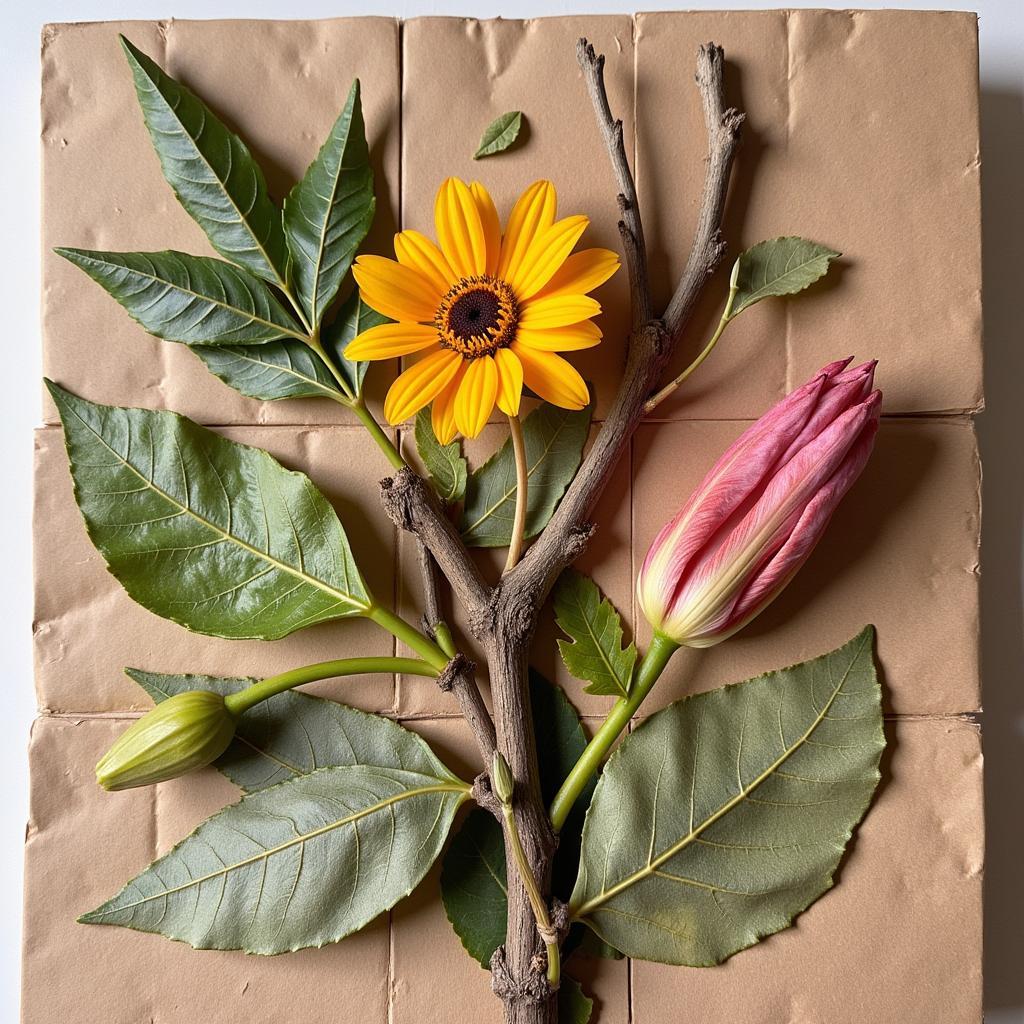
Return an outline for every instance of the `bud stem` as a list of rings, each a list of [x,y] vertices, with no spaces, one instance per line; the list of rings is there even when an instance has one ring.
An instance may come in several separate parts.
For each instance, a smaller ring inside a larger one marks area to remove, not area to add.
[[[241,691],[228,695],[223,702],[232,715],[238,716],[264,700],[299,685],[329,678],[372,673],[400,673],[437,678],[437,670],[424,661],[408,658],[386,657],[365,657],[331,660],[305,666],[264,679]]]
[[[550,819],[556,832],[560,830],[579,796],[618,737],[626,727],[660,676],[679,645],[657,631],[636,672],[628,697],[618,699],[603,723],[588,744],[560,788],[550,807]]]
[[[431,666],[441,672],[451,660],[441,647],[394,613],[373,604],[368,611],[364,613],[366,617],[389,632],[417,653]]]

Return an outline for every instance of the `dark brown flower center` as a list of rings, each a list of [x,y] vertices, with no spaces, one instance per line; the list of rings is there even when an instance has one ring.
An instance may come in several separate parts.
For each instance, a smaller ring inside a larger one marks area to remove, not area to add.
[[[462,279],[448,291],[442,300],[435,318],[441,344],[469,359],[491,354],[514,341],[518,319],[518,305],[511,287],[503,281],[486,275]]]

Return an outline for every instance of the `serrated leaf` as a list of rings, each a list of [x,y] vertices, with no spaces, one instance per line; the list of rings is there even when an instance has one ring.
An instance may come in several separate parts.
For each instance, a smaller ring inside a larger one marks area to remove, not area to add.
[[[392,322],[363,302],[356,289],[342,304],[335,318],[329,326],[323,328],[321,338],[323,347],[349,385],[352,398],[362,394],[363,384],[369,365],[369,361],[354,361],[346,359],[344,353],[350,342],[357,336],[373,327]]]
[[[292,259],[292,278],[301,303],[314,327],[320,324],[373,220],[375,205],[373,181],[361,107],[359,83],[357,79],[351,87],[347,100],[327,139],[300,182],[294,186],[285,203],[283,220],[285,236]]]
[[[342,393],[326,364],[303,342],[288,340],[255,345],[235,346],[194,346],[193,351],[213,374],[242,394],[255,399],[273,401],[294,398],[330,398]]]
[[[165,73],[155,62],[122,36],[121,41],[133,75],[136,91],[145,121],[165,177],[182,205],[204,231],[215,249],[224,257],[279,287],[286,285],[288,258],[280,212],[269,198],[264,175],[243,141],[226,127],[197,96]]]
[[[239,716],[236,738],[214,765],[245,792],[255,792],[322,768],[358,764],[407,769],[415,765],[409,759],[416,750],[405,738],[409,732],[391,720],[295,690],[275,695]],[[186,674],[163,674],[129,668],[124,671],[158,703],[175,694],[190,690],[208,690],[226,695],[250,686],[256,679]],[[417,761],[417,770],[427,770],[428,762]]]
[[[441,445],[433,431],[429,406],[421,410],[416,416],[414,433],[417,450],[442,501],[447,504],[461,500],[465,494],[468,469],[466,460],[462,455],[460,443],[457,439],[446,445]]]
[[[445,855],[441,881],[441,892],[447,916],[467,951],[486,968],[495,949],[504,942],[507,916],[507,874],[502,830],[490,813],[475,809],[466,819]],[[586,746],[587,739],[576,711],[562,689],[530,669],[530,692],[543,799],[549,803]],[[596,784],[589,782],[562,829],[553,869],[554,894],[566,898],[575,878],[585,809]],[[579,942],[583,934],[575,934],[567,944],[567,950]],[[601,952],[594,943],[591,951],[614,956],[616,951]]]
[[[499,153],[509,148],[516,140],[521,130],[523,115],[521,111],[510,111],[499,116],[486,128],[482,136],[478,147],[474,155],[474,159],[479,159]]]
[[[741,254],[734,268],[734,282],[737,288],[730,316],[734,317],[743,310],[767,297],[793,294],[805,289],[827,273],[830,262],[842,255],[838,251],[799,237],[789,236],[760,242]]]
[[[586,820],[579,873],[570,903],[571,913],[628,956],[672,964],[710,966],[784,928],[831,886],[838,863],[877,786],[883,742],[880,688],[872,658],[873,627],[868,627],[847,644],[819,658],[680,701],[655,714],[626,737],[601,774]]]
[[[414,889],[440,853],[458,807],[469,796],[469,787],[450,773],[417,736],[404,730],[412,769],[361,765],[325,768],[254,793],[206,820],[186,839],[127,884],[119,894],[79,920],[84,923],[118,925],[183,941],[198,949],[237,949],[269,955],[336,942],[366,925]]]
[[[365,612],[371,602],[334,509],[304,474],[287,470],[264,451],[230,441],[174,413],[95,405],[47,381],[63,423],[76,497],[90,536],[111,571],[135,600],[155,613],[201,633],[231,638],[276,639],[308,625]]]
[[[591,1019],[593,1008],[593,1000],[585,995],[578,981],[568,976],[563,975],[558,992],[558,1016],[559,1024],[587,1024]]]
[[[592,694],[626,697],[629,693],[637,652],[634,642],[623,648],[623,628],[618,612],[590,578],[570,568],[562,574],[555,589],[553,598],[557,624],[570,637],[569,641],[558,639],[558,646],[565,665],[575,678],[590,682],[585,691]]]
[[[566,410],[544,403],[528,415],[522,424],[528,472],[526,538],[536,536],[549,521],[579,466],[589,429],[593,408],[592,402],[585,409],[577,411]],[[499,451],[468,477],[460,529],[463,541],[470,547],[501,547],[510,544],[514,519],[516,488],[516,473],[511,441],[507,440]]]
[[[240,344],[255,345],[287,337],[304,338],[298,325],[264,283],[244,269],[222,261],[174,251],[122,253],[60,248],[54,250],[86,273],[116,299],[147,332],[161,339],[195,346]]]

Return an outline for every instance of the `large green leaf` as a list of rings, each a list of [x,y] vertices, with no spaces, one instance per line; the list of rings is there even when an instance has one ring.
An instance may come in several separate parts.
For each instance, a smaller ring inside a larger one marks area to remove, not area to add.
[[[830,262],[842,255],[837,251],[799,237],[788,236],[760,242],[740,255],[733,270],[733,282],[737,290],[733,300],[730,318],[764,298],[798,293],[827,273]]]
[[[458,807],[469,795],[469,787],[449,772],[416,735],[404,731],[404,748],[394,754],[406,766],[397,768],[363,764],[324,768],[252,794],[203,822],[190,836],[131,881],[111,900],[79,919],[84,923],[119,925],[184,941],[196,948],[237,949],[263,954],[275,954],[333,942],[357,931],[408,894],[421,881],[440,852]]]
[[[314,327],[320,324],[372,222],[374,211],[373,180],[361,108],[359,83],[357,79],[351,87],[346,103],[327,139],[301,181],[292,190],[285,203],[283,223],[288,247],[292,257],[292,277],[300,301]]]
[[[593,403],[583,410],[570,411],[545,403],[532,412],[523,422],[528,478],[525,538],[530,538],[538,534],[548,522],[579,466],[590,425]],[[516,471],[511,441],[507,440],[499,451],[468,477],[460,531],[465,544],[477,547],[501,547],[510,544],[514,519],[516,491]]]
[[[303,342],[288,340],[256,345],[230,346],[196,346],[193,350],[213,374],[242,394],[252,398],[268,401],[296,398],[316,398],[337,396],[342,393],[324,361]]]
[[[467,463],[462,453],[458,438],[446,445],[441,445],[433,431],[430,408],[421,409],[416,417],[414,433],[417,450],[442,501],[448,504],[461,500],[465,493],[467,478]]]
[[[174,413],[95,405],[47,382],[63,423],[76,496],[91,539],[128,593],[146,608],[198,632],[230,638],[275,639],[312,624],[365,612],[371,602],[335,511],[305,475],[287,470],[262,450],[232,442]]]
[[[264,177],[245,144],[216,117],[199,98],[162,71],[157,64],[122,36],[121,41],[133,74],[136,91],[143,115],[165,177],[183,206],[205,232],[214,248],[224,257],[272,283],[283,287],[287,281],[288,258],[280,212],[269,198]]]
[[[263,282],[245,270],[219,260],[172,251],[145,253],[120,253],[61,248],[55,251],[76,265],[108,291],[146,331],[161,339],[193,345],[254,345],[287,337],[304,338],[297,324]]]
[[[577,679],[589,681],[585,691],[592,694],[626,697],[629,692],[637,652],[634,642],[623,648],[623,628],[618,612],[590,578],[570,568],[562,574],[554,591],[554,608],[558,625],[570,637],[569,641],[558,639],[558,646],[565,665]]]
[[[235,740],[214,765],[245,792],[254,792],[325,767],[359,764],[396,768],[410,767],[398,755],[405,755],[412,747],[406,737],[408,731],[388,719],[358,710],[336,702],[295,691],[287,691],[274,696],[245,712],[239,719]],[[192,690],[208,690],[226,695],[250,686],[256,679],[186,674],[163,674],[128,668],[125,672],[158,703],[177,693]]]
[[[677,702],[654,715],[627,737],[605,766],[587,814],[579,873],[570,904],[573,913],[628,956],[667,963],[709,967],[784,927],[828,889],[853,830],[865,812],[879,780],[878,764],[884,744],[879,686],[872,658],[873,627],[868,627],[847,644],[817,659]]]
[[[441,882],[442,897],[449,920],[469,954],[486,968],[495,949],[504,942],[507,916],[507,876],[502,830],[490,813],[475,809],[466,819],[445,856]],[[562,689],[530,670],[530,691],[543,797],[549,803],[588,742],[578,716]],[[594,788],[592,781],[581,795],[562,830],[553,870],[554,894],[566,899],[576,874],[584,812]]]
[[[356,289],[342,304],[335,318],[329,326],[323,328],[321,335],[322,345],[347,382],[351,397],[358,397],[362,392],[364,379],[369,365],[368,361],[353,361],[345,358],[345,351],[349,343],[362,332],[390,321],[362,301]]]

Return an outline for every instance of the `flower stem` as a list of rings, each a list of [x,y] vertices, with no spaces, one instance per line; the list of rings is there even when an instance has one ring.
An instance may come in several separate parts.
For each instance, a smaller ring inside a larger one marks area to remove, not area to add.
[[[518,416],[508,416],[516,470],[516,499],[513,528],[504,573],[509,572],[518,562],[521,557],[526,523],[528,495],[528,472],[524,440],[521,423]]]
[[[421,656],[428,664],[439,672],[446,667],[450,659],[444,650],[400,617],[389,611],[374,604],[364,615],[389,632]]]
[[[620,734],[626,727],[664,670],[673,653],[678,649],[678,644],[659,633],[655,633],[650,646],[640,664],[627,697],[619,698],[606,718],[586,747],[560,788],[551,805],[549,815],[555,831],[560,830],[579,796]]]
[[[242,690],[225,697],[225,704],[232,714],[239,715],[261,702],[275,695],[303,684],[330,678],[373,673],[402,673],[436,678],[438,672],[431,665],[418,659],[387,657],[364,657],[357,658],[330,660],[305,666],[264,679]]]
[[[397,470],[404,468],[407,464],[384,430],[366,407],[361,396],[355,398],[350,404],[350,408],[361,421],[393,467]]]
[[[560,954],[557,938],[554,937],[545,901],[541,894],[521,843],[511,804],[507,802],[502,802],[502,811],[511,850],[519,874],[527,894],[535,918],[546,947],[548,964],[547,971],[547,978],[552,988],[557,988],[560,980]]]

